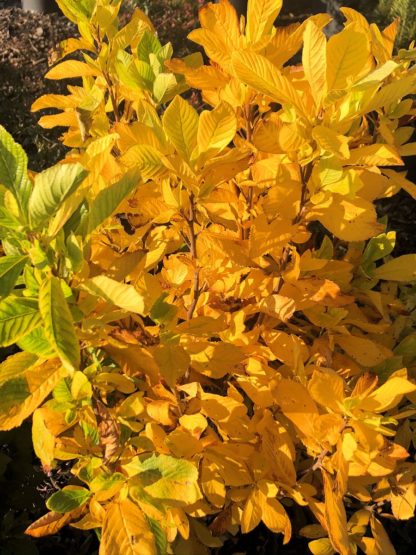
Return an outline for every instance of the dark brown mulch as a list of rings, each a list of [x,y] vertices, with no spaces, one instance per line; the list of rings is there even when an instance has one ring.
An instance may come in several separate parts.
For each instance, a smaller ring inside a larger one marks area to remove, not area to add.
[[[36,98],[49,92],[62,92],[66,87],[61,83],[44,80],[44,76],[48,69],[48,55],[60,41],[74,34],[75,30],[73,24],[63,17],[56,14],[43,15],[15,8],[0,10],[0,122],[25,149],[29,157],[31,169],[38,171],[55,162],[63,155],[64,149],[57,141],[59,131],[42,130],[37,124],[39,115],[30,112],[30,107]]]

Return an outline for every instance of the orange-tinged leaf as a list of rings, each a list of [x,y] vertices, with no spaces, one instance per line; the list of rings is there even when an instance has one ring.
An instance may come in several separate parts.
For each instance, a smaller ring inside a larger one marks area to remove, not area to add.
[[[324,368],[319,368],[314,371],[308,385],[308,390],[315,401],[321,405],[330,409],[334,412],[340,412],[344,395],[344,381],[337,373],[330,369]]]
[[[33,537],[41,537],[54,534],[58,532],[61,528],[71,521],[74,515],[80,511],[69,512],[64,514],[51,511],[38,519],[38,520],[34,522],[25,530],[25,534],[29,535]]]
[[[281,379],[273,383],[272,387],[273,394],[276,401],[284,415],[291,420],[300,431],[305,435],[313,435],[313,418],[319,414],[317,406],[306,388],[301,384],[292,380],[286,379]]]
[[[391,542],[383,526],[379,520],[373,515],[370,520],[371,528],[372,533],[375,540],[375,548],[378,554],[383,555],[396,555],[396,551]]]
[[[246,35],[249,42],[254,43],[258,42],[261,38],[270,34],[273,28],[274,23],[281,10],[283,2],[282,0],[248,0],[247,16]]]
[[[323,470],[322,475],[324,485],[325,503],[325,515],[329,537],[333,547],[340,555],[353,555],[354,552],[348,536],[346,511],[343,502],[343,492],[338,489],[336,482],[329,474],[328,472]]]
[[[275,498],[268,498],[263,500],[262,513],[262,520],[267,527],[274,533],[283,533],[284,535],[283,543],[287,544],[291,537],[291,531],[292,529],[290,520],[282,504]]]
[[[381,363],[388,358],[392,356],[392,352],[388,348],[365,337],[351,336],[343,336],[339,335],[334,339],[341,347],[344,351],[360,364],[367,367],[371,367]]]
[[[261,522],[262,518],[262,499],[263,495],[257,488],[253,488],[249,495],[243,508],[243,511],[241,517],[241,529],[242,533],[247,533],[251,531]]]

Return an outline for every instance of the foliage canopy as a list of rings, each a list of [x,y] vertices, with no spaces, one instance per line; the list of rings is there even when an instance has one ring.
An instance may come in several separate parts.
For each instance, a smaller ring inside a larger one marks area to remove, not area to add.
[[[170,43],[162,46],[148,17],[138,9],[123,29],[118,24],[119,0],[57,0],[67,17],[78,24],[81,37],[63,42],[60,61],[46,74],[49,79],[82,78],[82,84],[68,85],[68,95],[45,95],[36,101],[32,110],[57,109],[39,120],[43,128],[64,127],[63,143],[72,149],[63,162],[37,175],[27,171],[27,157],[3,127],[0,131],[0,237],[4,254],[0,260],[0,346],[17,345],[21,350],[0,364],[0,429],[11,429],[33,414],[33,445],[46,471],[63,461],[72,461],[73,482],[48,498],[48,513],[26,530],[33,537],[54,533],[65,525],[98,531],[101,555],[203,554],[221,545],[227,534],[253,530],[261,521],[288,542],[293,531],[289,513],[309,507],[315,522],[301,529],[313,554],[395,553],[381,521],[384,515],[407,520],[414,514],[416,464],[408,458],[414,444],[416,334],[414,328],[416,254],[392,259],[395,237],[377,217],[374,202],[403,189],[416,198],[416,186],[406,179],[402,157],[414,154],[412,94],[416,93],[415,50],[394,51],[398,20],[382,30],[351,9],[343,8],[346,28],[328,40],[323,31],[330,18],[324,13],[287,27],[273,26],[283,3],[277,0],[249,1],[247,20],[239,19],[227,0],[205,6],[200,13],[201,27],[189,35],[206,52],[175,60]],[[205,107],[198,111],[181,95],[190,87],[200,90]],[[292,63],[301,50],[302,64]]]

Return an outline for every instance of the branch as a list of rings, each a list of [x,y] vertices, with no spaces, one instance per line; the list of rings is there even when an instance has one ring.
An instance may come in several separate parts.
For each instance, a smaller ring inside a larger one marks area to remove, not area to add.
[[[193,296],[191,304],[188,309],[187,314],[187,320],[191,319],[195,310],[201,290],[200,289],[199,279],[200,275],[200,270],[197,266],[197,251],[195,227],[195,207],[194,196],[192,192],[190,195],[190,207],[189,218],[186,218],[187,223],[189,228],[189,244],[191,256],[194,262],[195,266],[193,284]]]

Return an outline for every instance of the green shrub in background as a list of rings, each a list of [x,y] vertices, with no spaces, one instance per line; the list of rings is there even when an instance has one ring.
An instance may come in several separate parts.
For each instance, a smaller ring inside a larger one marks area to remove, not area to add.
[[[387,24],[397,17],[399,17],[401,21],[399,32],[397,39],[397,45],[407,47],[411,41],[415,40],[416,34],[416,2],[413,0],[380,0],[376,13],[376,17],[381,24]]]

